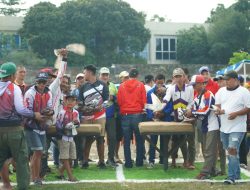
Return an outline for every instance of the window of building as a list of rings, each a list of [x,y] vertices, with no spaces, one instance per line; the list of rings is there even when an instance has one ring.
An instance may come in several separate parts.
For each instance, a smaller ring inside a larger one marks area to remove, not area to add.
[[[177,58],[176,53],[177,55],[176,48],[176,38],[170,37],[157,37],[156,40],[156,60],[176,60]]]

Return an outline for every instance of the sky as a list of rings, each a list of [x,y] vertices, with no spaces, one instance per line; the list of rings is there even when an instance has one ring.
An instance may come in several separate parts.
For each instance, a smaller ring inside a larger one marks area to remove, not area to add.
[[[197,23],[201,23],[205,22],[210,15],[211,10],[216,8],[218,4],[223,4],[227,8],[238,0],[123,0],[129,3],[131,7],[138,11],[144,12],[147,16],[147,21],[151,18],[156,14],[160,16],[165,18],[165,20],[173,22],[182,22]],[[22,7],[27,8],[41,1],[49,1],[47,0],[21,0],[26,3]],[[58,6],[67,0],[50,0],[50,2]]]

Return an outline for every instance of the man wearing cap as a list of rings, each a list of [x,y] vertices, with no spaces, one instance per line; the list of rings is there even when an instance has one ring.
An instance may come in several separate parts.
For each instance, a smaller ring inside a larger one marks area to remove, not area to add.
[[[8,62],[1,65],[0,70],[0,126],[0,168],[2,171],[3,189],[12,189],[11,185],[10,185],[8,169],[2,170],[3,164],[8,158],[12,157],[16,163],[17,185],[17,189],[28,189],[29,183],[28,155],[27,145],[23,130],[21,126],[21,116],[38,120],[42,119],[39,112],[35,112],[26,108],[24,104],[22,93],[19,87],[14,84],[15,78],[16,69],[16,65],[12,62]]]
[[[168,88],[165,97],[162,99],[167,103],[173,100],[174,119],[176,122],[180,122],[184,119],[182,116],[178,115],[178,108],[186,110],[186,109],[190,109],[192,105],[194,96],[194,92],[193,87],[186,84],[185,83],[185,74],[182,68],[175,68],[173,72],[174,85],[172,85]],[[182,144],[181,148],[184,160],[184,164],[183,165],[188,168],[193,169],[194,167],[193,163],[195,158],[195,150],[194,146],[192,149],[192,153],[191,150],[188,155],[187,145],[186,142]],[[180,142],[186,141],[186,136],[184,135],[173,135],[172,140],[174,141],[173,142],[172,146],[175,150],[172,155],[172,166],[176,168],[176,163],[175,161],[179,146]]]
[[[117,114],[116,119],[116,139],[117,143],[116,141],[115,155],[115,159],[117,163],[123,164],[124,163],[120,160],[119,155],[119,150],[121,142],[123,137],[121,125],[121,117],[119,109],[119,107],[120,106],[116,105],[116,110]],[[117,88],[119,88],[120,84],[126,81],[129,80],[129,73],[126,71],[122,71],[119,75],[120,82],[121,83],[117,85]]]
[[[36,84],[29,89],[25,94],[24,99],[28,108],[29,109],[34,111],[39,112],[43,115],[45,121],[39,122],[32,119],[28,119],[24,122],[25,130],[26,135],[29,149],[33,152],[31,159],[31,174],[32,180],[35,185],[41,185],[42,181],[40,177],[40,173],[41,159],[43,154],[46,150],[46,130],[48,126],[47,120],[51,118],[54,113],[52,106],[52,95],[49,89],[46,84],[48,79],[48,73],[39,73],[36,78]]]
[[[226,184],[234,184],[236,180],[240,179],[239,149],[241,143],[245,133],[246,133],[246,127],[247,115],[250,111],[250,94],[248,90],[243,87],[239,85],[238,74],[234,71],[229,71],[223,76],[226,81],[226,87],[220,88],[220,89],[215,96],[215,104],[217,107],[215,113],[220,116],[221,122],[220,134],[222,143],[224,148],[228,154],[228,178],[223,182]]]
[[[99,158],[98,167],[103,170],[106,166],[104,160],[104,142],[105,130],[106,116],[105,105],[109,99],[109,90],[107,85],[103,82],[97,79],[96,74],[96,67],[92,65],[87,65],[89,66],[84,67],[84,73],[86,82],[80,89],[79,97],[79,101],[81,101],[82,105],[80,110],[83,112],[82,123],[87,124],[101,124],[101,135],[96,137],[97,145],[97,149]],[[92,144],[95,140],[93,136],[86,136],[86,143],[84,149],[83,160],[82,168],[88,168],[89,166],[88,162],[90,150]]]
[[[114,158],[116,142],[116,134],[115,115],[115,105],[117,93],[117,89],[114,83],[113,83],[109,81],[110,77],[110,72],[108,68],[104,67],[103,66],[100,70],[99,74],[99,80],[103,81],[104,83],[108,85],[109,91],[109,100],[106,106],[106,124],[105,126],[107,134],[108,150],[108,159],[106,163],[108,165],[114,167],[118,166],[117,165],[115,162]]]
[[[205,85],[206,85],[204,77],[201,75],[194,75],[191,79],[190,85],[193,85],[195,91],[197,92],[195,96],[194,101],[192,108],[188,112],[194,117],[202,121],[201,127],[203,138],[203,142],[204,162],[203,167],[199,174],[196,178],[201,180],[210,178],[211,176],[215,176],[216,174],[217,151],[219,136],[219,122],[218,118],[212,110],[211,112],[212,105],[216,104],[215,103],[215,99],[213,93],[205,89]]]
[[[143,166],[144,146],[142,137],[139,131],[138,125],[143,119],[143,114],[146,103],[146,91],[143,83],[137,80],[139,74],[138,70],[134,68],[129,73],[130,79],[122,83],[119,88],[117,96],[118,104],[120,108],[120,112],[122,117],[122,128],[124,139],[124,146],[125,168],[132,168],[133,166],[131,158],[131,152],[130,148],[131,134],[135,133],[136,143],[136,166]]]
[[[209,68],[206,66],[202,66],[199,70],[200,75],[201,75],[205,78],[205,82],[207,82],[206,87],[206,89],[210,91],[215,95],[219,89],[219,87],[217,83],[212,80],[210,75]]]

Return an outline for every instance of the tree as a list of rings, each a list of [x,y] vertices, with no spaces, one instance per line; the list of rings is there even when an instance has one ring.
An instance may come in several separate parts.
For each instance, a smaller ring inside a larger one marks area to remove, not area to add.
[[[232,53],[240,49],[247,49],[248,47],[247,43],[249,38],[249,32],[247,20],[246,20],[244,15],[243,14],[232,9],[228,9],[225,14],[227,15],[225,17],[221,17],[214,21],[210,26],[208,37],[211,48],[209,52],[210,56],[214,58],[216,64],[224,64],[229,62],[229,58],[231,57]]]
[[[150,21],[159,22],[165,22],[165,18],[160,16],[156,14],[150,19]]]
[[[6,16],[14,16],[18,13],[20,13],[20,12],[25,10],[26,9],[17,8],[16,6],[21,4],[20,1],[21,0],[1,0],[0,3],[1,6],[0,11],[0,15],[2,14]]]
[[[178,59],[181,63],[186,64],[201,64],[199,63],[206,64],[210,64],[209,54],[208,56],[209,47],[207,39],[207,34],[204,27],[203,26],[197,27],[199,26],[195,26],[188,30],[186,30],[180,31],[178,35],[177,50],[178,48]]]
[[[232,65],[239,62],[243,60],[250,60],[250,54],[247,54],[249,53],[242,51],[238,51],[240,52],[235,52],[233,53],[233,57],[230,58],[229,64]]]
[[[55,48],[63,47],[67,44],[72,43],[82,43],[86,45],[87,50],[87,54],[83,59],[75,56],[68,56],[76,63],[89,63],[89,61],[102,65],[112,65],[119,57],[133,57],[143,50],[150,37],[150,34],[148,30],[144,28],[145,20],[143,13],[138,13],[125,2],[118,0],[79,0],[77,1],[68,1],[64,3],[58,8],[54,5],[50,3],[40,3],[31,8],[25,17],[21,34],[29,39],[32,49],[42,57],[47,58],[51,60],[54,59],[53,50]]]

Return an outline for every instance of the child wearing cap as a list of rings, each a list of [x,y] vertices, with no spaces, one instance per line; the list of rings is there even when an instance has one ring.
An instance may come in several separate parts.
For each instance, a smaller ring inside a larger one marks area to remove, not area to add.
[[[36,84],[29,89],[25,94],[24,99],[28,109],[32,110],[35,112],[40,112],[43,117],[43,121],[39,121],[32,119],[26,119],[24,123],[27,140],[28,148],[33,152],[31,160],[31,169],[32,179],[35,185],[42,185],[42,181],[40,175],[40,171],[41,159],[43,154],[46,149],[46,130],[49,125],[45,121],[55,113],[52,109],[52,95],[50,91],[46,85],[48,80],[48,74],[43,72],[42,72],[37,75],[36,80]]]
[[[77,135],[76,127],[78,127],[80,123],[78,111],[74,109],[74,107],[77,103],[77,98],[73,95],[66,95],[65,106],[59,113],[57,117],[56,127],[58,135],[58,139],[59,151],[60,153],[59,158],[63,164],[59,170],[59,177],[60,179],[64,179],[64,170],[66,170],[69,180],[70,181],[76,181],[76,179],[73,175],[71,169],[71,161],[75,159],[76,159],[76,146],[73,137]]]

